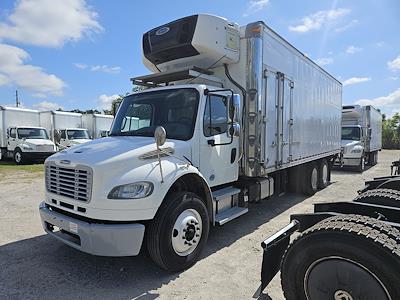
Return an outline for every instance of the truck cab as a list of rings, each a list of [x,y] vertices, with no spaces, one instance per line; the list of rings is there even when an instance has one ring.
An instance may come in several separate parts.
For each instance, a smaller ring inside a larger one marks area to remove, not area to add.
[[[365,150],[364,143],[365,139],[363,129],[360,125],[347,125],[342,127],[342,139],[341,144],[343,151],[343,164],[347,166],[352,166],[357,167],[363,170],[365,163],[364,156]]]
[[[59,140],[58,145],[60,149],[68,148],[72,146],[82,144],[87,142],[91,140],[91,139],[87,130],[83,128],[66,128],[68,129],[63,129],[59,130]]]
[[[15,163],[20,164],[28,161],[37,160],[43,160],[52,155],[56,152],[56,148],[54,143],[50,140],[47,132],[45,128],[39,127],[9,127],[7,130],[7,146],[8,156],[14,159]]]

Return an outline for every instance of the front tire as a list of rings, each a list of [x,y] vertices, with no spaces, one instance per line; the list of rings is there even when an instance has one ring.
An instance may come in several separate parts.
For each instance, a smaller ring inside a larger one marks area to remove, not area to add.
[[[359,219],[354,216],[344,218],[340,216],[327,219],[315,225],[300,235],[286,251],[282,264],[281,279],[285,298],[291,300],[359,299],[396,299],[400,293],[400,275],[398,271],[400,267],[400,251],[398,242],[393,238],[398,234],[387,229],[387,225],[376,220],[363,217]]]
[[[14,158],[14,162],[18,165],[22,165],[25,161],[24,155],[22,151],[18,148],[14,151],[13,158]]]
[[[195,264],[205,246],[208,236],[210,223],[207,209],[203,201],[195,193],[182,192],[169,195],[165,199],[154,219],[148,227],[146,235],[147,247],[150,255],[154,262],[162,268],[172,272],[184,270]]]
[[[357,169],[359,173],[362,173],[365,169],[365,157],[366,156],[362,155],[360,161],[360,163]]]

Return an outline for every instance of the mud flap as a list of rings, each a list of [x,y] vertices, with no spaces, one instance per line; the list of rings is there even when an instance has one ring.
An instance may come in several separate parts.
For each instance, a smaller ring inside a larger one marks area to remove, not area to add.
[[[280,268],[282,258],[289,243],[291,234],[298,230],[299,226],[299,222],[297,220],[293,220],[293,221],[283,228],[261,243],[261,245],[264,249],[263,253],[263,257],[261,275],[261,284],[253,296],[254,298],[258,298],[269,283],[278,272]]]

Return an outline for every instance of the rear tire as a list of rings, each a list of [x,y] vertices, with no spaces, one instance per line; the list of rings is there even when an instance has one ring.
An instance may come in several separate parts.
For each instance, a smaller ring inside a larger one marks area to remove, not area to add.
[[[303,188],[302,190],[305,195],[311,196],[315,194],[317,192],[318,188],[318,180],[319,176],[318,167],[316,163],[314,162],[310,162],[312,163],[308,163],[305,167],[305,173],[303,179]]]
[[[346,219],[345,215],[327,219],[315,225],[301,234],[291,245],[287,250],[282,262],[281,278],[285,299],[292,300],[356,299],[396,299],[400,293],[400,248],[398,242],[392,238],[397,232],[390,234],[386,224],[371,218],[361,217],[362,221],[354,216],[346,216],[354,220]]]
[[[319,166],[318,185],[318,187],[319,189],[323,189],[327,187],[329,184],[329,180],[330,174],[329,176],[330,170],[329,165],[327,160],[326,159],[322,159]]]
[[[394,191],[393,189],[393,193],[386,192],[382,191],[379,189],[375,190],[373,190],[363,193],[355,198],[353,201],[356,202],[374,204],[378,205],[382,205],[400,208],[400,196],[399,191]],[[390,189],[381,189],[387,191]]]
[[[210,223],[207,209],[203,201],[193,193],[182,192],[169,195],[165,198],[154,219],[148,227],[146,235],[147,247],[150,255],[154,262],[162,268],[172,272],[184,270],[195,264],[205,246],[208,236]]]

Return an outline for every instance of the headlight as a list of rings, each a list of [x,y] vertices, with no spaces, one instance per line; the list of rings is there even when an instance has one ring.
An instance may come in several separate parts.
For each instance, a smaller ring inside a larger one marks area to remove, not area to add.
[[[153,184],[150,182],[136,182],[138,183],[134,183],[122,185],[114,187],[108,195],[107,199],[134,199],[143,198],[149,196],[153,191]]]
[[[361,153],[362,151],[362,149],[357,148],[355,149],[354,149],[350,152],[353,153]]]
[[[33,146],[25,145],[23,145],[23,149],[26,150],[34,150]]]

